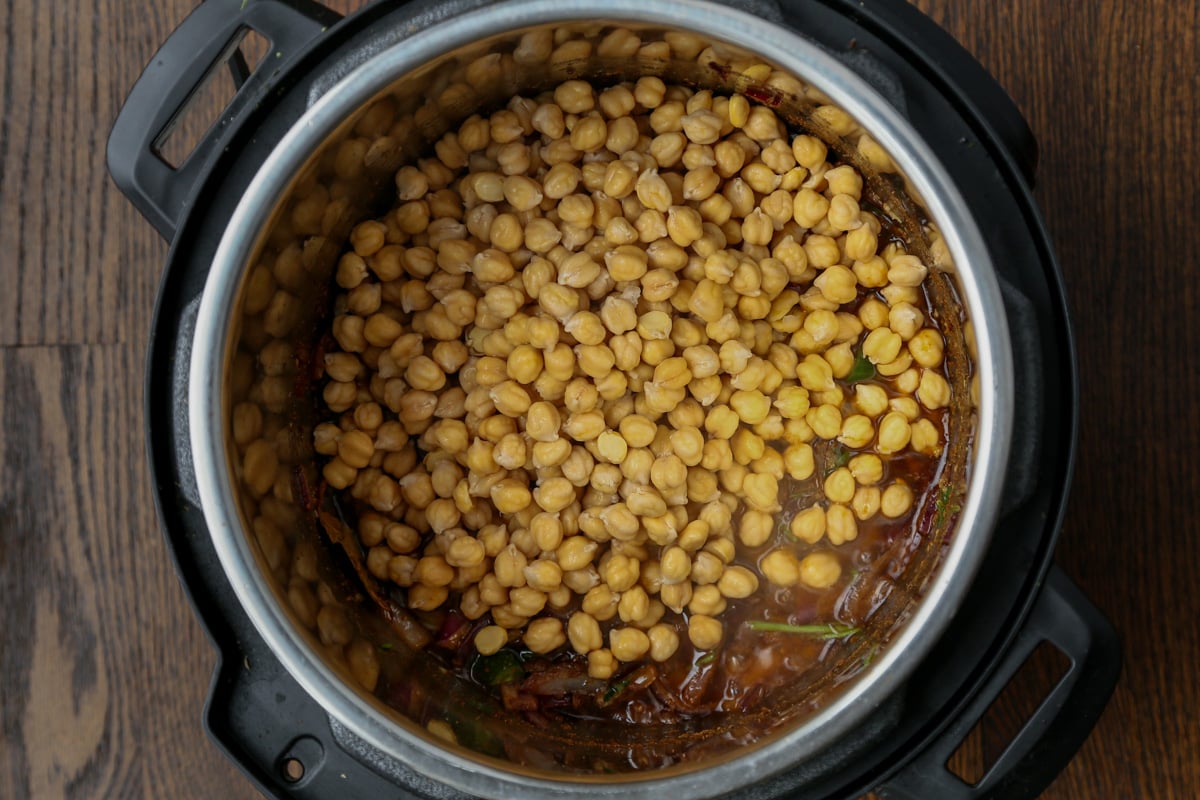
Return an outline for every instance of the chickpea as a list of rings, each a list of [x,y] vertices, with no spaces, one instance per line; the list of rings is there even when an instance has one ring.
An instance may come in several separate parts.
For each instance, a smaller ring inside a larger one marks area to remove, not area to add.
[[[841,433],[843,421],[838,406],[833,404],[826,403],[809,410],[805,417],[805,421],[811,429],[814,434],[822,439],[831,440],[837,438]]]
[[[737,502],[731,502],[732,495],[722,495],[718,501],[708,502],[700,511],[698,519],[708,526],[708,531],[712,536],[721,537],[732,537],[733,533],[732,524],[732,514]]]
[[[489,462],[505,469],[518,469],[524,466],[527,458],[527,447],[525,441],[521,436],[514,432],[503,435],[488,452],[488,461],[483,462],[484,469],[474,470],[482,473],[493,471],[486,468]],[[489,444],[481,439],[471,446],[479,452]],[[467,458],[471,458],[470,449]]]
[[[492,501],[496,508],[503,513],[514,513],[528,507],[532,499],[532,495],[529,489],[517,480],[507,478],[498,482],[491,488],[490,495]]]
[[[672,204],[672,194],[669,186],[664,178],[660,176],[657,169],[649,169],[639,175],[635,185],[635,189],[637,198],[645,208],[664,213],[668,211]]]
[[[722,563],[730,564],[737,552],[737,545],[734,544],[732,539],[725,539],[725,537],[709,537],[708,541],[704,542],[704,552],[711,553],[717,558],[721,559]],[[704,521],[695,521],[702,524]]]
[[[603,639],[599,624],[595,618],[584,612],[578,610],[568,619],[567,635],[575,652],[581,655],[602,649]]]
[[[904,343],[902,338],[885,325],[871,331],[864,340],[862,347],[863,355],[870,359],[874,364],[886,364],[895,360],[899,355]]]
[[[595,440],[598,451],[598,456],[609,463],[619,465],[625,460],[628,452],[628,444],[620,433],[609,430],[601,433]]]
[[[852,499],[855,489],[855,480],[850,470],[844,466],[835,470],[826,477],[824,484],[825,495],[830,500],[837,503],[847,503]]]
[[[813,505],[797,513],[792,519],[790,526],[791,533],[798,540],[811,544],[815,544],[825,535],[827,519],[825,510],[819,505]]]
[[[738,537],[742,544],[751,548],[760,547],[770,539],[774,531],[774,518],[768,513],[747,508],[743,513],[738,532]]]
[[[610,620],[616,615],[619,597],[607,584],[601,583],[587,591],[581,603],[581,610],[602,622]]]
[[[607,680],[615,674],[617,667],[617,660],[609,649],[600,649],[588,652],[588,673],[590,677],[602,680]]]
[[[914,398],[910,397],[894,397],[889,402],[889,407],[895,412],[900,414],[911,423],[919,417],[920,413],[920,406]]]
[[[491,615],[495,623],[507,629],[515,631],[525,626],[530,619],[514,611],[510,604],[506,603],[494,607],[490,609]]]
[[[525,414],[529,409],[532,403],[528,393],[518,382],[508,379],[493,387],[490,391],[490,397],[497,410],[506,416],[515,418]]]
[[[908,349],[915,361],[922,367],[932,369],[939,367],[943,359],[944,344],[941,336],[937,331],[931,328],[923,328],[915,334],[908,342]]]
[[[727,609],[728,603],[716,585],[709,584],[695,587],[688,605],[688,611],[692,614],[702,614],[710,616],[715,616],[721,614]]]
[[[559,381],[568,381],[573,377],[576,365],[575,355],[570,347],[561,342],[547,349],[544,353],[545,374]]]
[[[892,454],[904,449],[908,444],[911,437],[911,430],[909,422],[905,415],[897,411],[892,411],[885,415],[879,424],[878,437],[876,445],[877,451],[882,454]]]
[[[900,393],[910,395],[916,393],[920,385],[920,373],[916,368],[910,367],[894,377],[893,382],[894,388]]]
[[[919,419],[911,425],[910,445],[913,450],[928,455],[938,455],[941,451],[940,433],[929,419]]]
[[[622,593],[618,605],[618,615],[623,622],[630,623],[638,623],[647,616],[649,612],[650,598],[644,589],[639,585],[635,585],[628,590]]]
[[[699,586],[716,583],[724,572],[725,566],[721,558],[716,554],[706,551],[702,551],[693,558],[690,576],[693,583]]]
[[[551,513],[562,511],[576,499],[575,487],[563,476],[548,479],[532,491],[532,495],[534,500],[540,508]]]
[[[796,376],[800,382],[802,388],[809,392],[826,391],[834,388],[832,367],[824,358],[816,354],[809,354],[796,366]]]
[[[946,407],[950,401],[950,387],[946,379],[936,372],[929,369],[922,370],[917,393],[922,405],[931,410]]]
[[[913,492],[904,481],[896,481],[885,489],[882,494],[880,506],[880,512],[886,517],[893,519],[901,517],[908,513],[913,504]]]
[[[733,566],[727,568],[717,582],[717,588],[724,597],[732,599],[740,599],[748,597],[758,589],[759,582],[757,576],[750,570],[741,566]]]
[[[555,551],[558,564],[564,572],[579,570],[589,565],[598,549],[599,545],[583,536],[571,536],[564,539],[559,547]]]
[[[800,570],[800,562],[791,550],[783,548],[777,548],[766,554],[759,562],[759,567],[767,581],[776,586],[786,587],[794,585],[801,581]]]
[[[649,652],[651,659],[657,662],[664,662],[671,658],[678,649],[679,643],[679,636],[675,629],[669,625],[660,623],[652,626],[646,631],[650,643]]]
[[[409,607],[418,610],[434,610],[445,603],[450,592],[446,586],[430,586],[426,584],[415,584],[409,588],[407,597]]]
[[[917,257],[910,255],[902,255],[894,257],[889,263],[888,280],[893,284],[903,287],[916,287],[921,285],[928,273],[928,268],[922,264]]]
[[[580,80],[569,80],[559,85],[554,91],[554,103],[567,114],[580,114],[592,110],[595,105],[594,91],[590,83]]]
[[[763,422],[770,412],[771,404],[768,398],[756,389],[752,391],[737,391],[733,393],[729,401],[732,408],[737,414],[741,421],[751,425]]]
[[[690,603],[693,595],[693,584],[689,581],[684,581],[679,583],[662,585],[659,595],[661,602],[668,608],[677,613],[681,613],[683,609]]]
[[[750,508],[763,511],[775,511],[778,507],[778,479],[770,474],[751,473],[744,478],[742,486],[745,501]]]
[[[473,641],[476,649],[481,655],[491,655],[497,652],[508,643],[508,631],[497,625],[490,625],[481,629],[475,636]]]
[[[858,538],[857,521],[852,511],[845,505],[838,503],[832,503],[826,513],[826,534],[830,542],[836,546]]]
[[[357,430],[342,434],[337,441],[337,455],[347,466],[359,469],[367,467],[374,452],[374,444],[370,436],[366,433]]]
[[[599,585],[599,574],[590,564],[584,568],[563,573],[563,586],[575,594],[585,595]]]
[[[574,413],[570,414],[562,425],[562,431],[574,440],[582,442],[594,440],[608,428],[602,413],[593,410]]]
[[[416,583],[434,587],[448,586],[453,579],[454,573],[453,569],[442,556],[425,556],[418,560],[413,577]]]
[[[689,577],[692,566],[691,558],[683,548],[676,546],[665,549],[660,558],[661,580],[664,585],[675,584],[684,581]]]
[[[533,439],[540,442],[552,442],[558,438],[561,422],[561,418],[557,408],[551,403],[544,401],[539,401],[531,404],[526,414],[526,433]]]
[[[850,506],[858,520],[865,521],[871,518],[881,509],[881,492],[877,486],[860,486],[856,491],[851,501]]]
[[[528,626],[523,637],[526,646],[535,653],[542,654],[548,653],[562,646],[567,640],[561,621],[552,617],[546,617],[533,620]]]
[[[710,409],[705,419],[704,428],[710,435],[719,439],[730,439],[736,431],[740,422],[738,414],[727,405],[717,405]]]
[[[830,302],[838,304],[849,303],[857,296],[856,279],[853,272],[846,267],[825,261],[827,268],[823,270],[813,282],[814,287],[818,289],[823,297]],[[816,242],[812,242],[815,236],[810,236],[806,243],[806,250],[810,262],[817,266],[823,266],[818,261],[814,261]],[[836,245],[833,245],[829,258],[836,258],[837,254]]]
[[[800,561],[798,567],[798,576],[800,581],[809,588],[817,590],[827,589],[836,584],[840,578],[842,570],[837,558],[834,554],[824,551],[819,551],[808,554]]]
[[[266,493],[274,484],[279,468],[279,461],[273,445],[262,438],[247,446],[243,461],[243,479],[254,494],[260,496]],[[353,470],[354,468],[342,461],[343,470]]]
[[[688,622],[688,638],[697,650],[712,650],[719,644],[723,638],[724,631],[722,622],[710,616],[697,614],[691,616]]]
[[[861,454],[851,458],[848,464],[849,470],[859,484],[866,486],[873,486],[881,480],[883,475],[883,461],[875,454]]]
[[[522,384],[532,384],[544,368],[542,352],[527,344],[516,345],[507,357],[506,370],[508,377]]]

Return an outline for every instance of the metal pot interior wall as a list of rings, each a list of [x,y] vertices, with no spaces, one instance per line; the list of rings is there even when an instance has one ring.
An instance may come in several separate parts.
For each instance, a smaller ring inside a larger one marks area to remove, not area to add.
[[[534,94],[572,77],[607,85],[647,74],[723,92],[757,93],[796,129],[816,135],[868,177],[868,194],[906,241],[940,268],[930,295],[939,317],[952,322],[947,331],[956,362],[953,445],[943,472],[943,486],[963,486],[971,457],[967,447],[974,427],[969,346],[949,254],[914,192],[862,154],[870,151],[861,128],[840,136],[817,111],[829,98],[793,76],[774,69],[765,78],[749,78],[733,66],[759,58],[726,44],[694,40],[694,35],[670,32],[667,47],[625,55],[605,54],[603,42],[610,26],[566,23],[576,41],[592,41],[594,55],[522,64],[511,55],[521,47],[520,30],[466,46],[397,79],[329,135],[279,197],[247,263],[234,308],[227,364],[224,436],[242,523],[275,596],[311,649],[351,687],[355,679],[340,649],[323,641],[291,608],[299,554],[319,553],[305,588],[353,609],[361,588],[317,522],[319,473],[310,441],[316,410],[312,368],[318,342],[328,323],[333,270],[352,226],[388,206],[395,168],[426,154],[434,140],[472,113],[497,107],[515,94]],[[605,761],[658,767],[692,754],[685,770],[722,761],[700,757],[706,742],[761,743],[801,725],[833,693],[842,692],[862,669],[865,654],[885,643],[899,620],[912,613],[935,569],[950,526],[945,524],[912,557],[864,637],[829,660],[806,681],[790,687],[752,713],[732,718],[713,718],[685,732],[656,726],[595,725],[540,729],[507,712],[483,692],[458,680],[423,652],[400,648],[391,662],[432,698],[424,719],[408,720],[389,708],[386,698],[363,698],[410,735],[429,738],[422,724],[430,717],[469,721],[478,738],[459,735],[459,745],[487,756],[504,756],[496,742],[517,742],[525,765],[586,773]],[[255,484],[242,472],[248,443],[240,440],[230,420],[244,403],[261,409],[263,430],[273,436],[280,469],[272,485]],[[384,635],[392,625],[361,603],[353,620],[358,636]],[[295,356],[293,369],[264,368],[267,347],[285,347]],[[646,25],[629,25],[644,44],[663,39],[666,32]],[[362,164],[347,164],[338,153],[366,146]]]

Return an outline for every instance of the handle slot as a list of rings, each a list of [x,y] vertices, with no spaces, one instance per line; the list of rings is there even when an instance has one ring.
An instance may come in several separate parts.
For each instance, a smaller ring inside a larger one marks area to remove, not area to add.
[[[1066,676],[1072,667],[1071,659],[1051,642],[1043,640],[1021,666],[1008,684],[962,741],[945,766],[949,771],[969,786],[976,786],[984,780],[1001,758],[1025,724]]]
[[[169,167],[177,170],[182,167],[204,139],[214,131],[220,118],[271,46],[271,41],[252,28],[244,27],[238,30],[198,85],[155,137],[151,145],[152,152]]]

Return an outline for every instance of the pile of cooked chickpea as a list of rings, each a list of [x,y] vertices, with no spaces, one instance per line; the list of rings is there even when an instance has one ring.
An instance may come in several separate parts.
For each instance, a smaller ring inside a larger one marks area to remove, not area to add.
[[[484,655],[517,641],[538,654],[567,646],[587,658],[592,677],[610,678],[623,662],[670,659],[684,636],[700,651],[721,643],[726,603],[755,595],[762,582],[820,590],[836,585],[842,572],[836,546],[855,539],[859,521],[910,513],[914,489],[886,469],[889,460],[908,451],[939,454],[944,435],[926,413],[949,404],[941,335],[928,322],[922,287],[928,267],[895,243],[880,244],[881,222],[860,204],[864,178],[850,165],[833,165],[821,139],[790,134],[769,107],[647,78],[603,89],[572,79],[534,98],[518,97],[488,116],[472,116],[437,141],[432,155],[395,173],[398,203],[385,217],[357,224],[336,267],[335,348],[324,356],[323,402],[333,415],[313,432],[326,483],[359,501],[358,533],[373,576],[405,588],[409,608],[428,611],[452,605],[472,621],[491,616],[473,644]],[[819,480],[823,499],[779,526],[782,484]],[[835,440],[853,456],[827,475],[816,475],[813,442]],[[833,105],[816,114],[842,136],[857,131],[854,121]],[[864,358],[874,367],[872,381],[845,380]],[[858,148],[874,160],[886,158],[864,134]],[[243,473],[255,473],[251,446]]]

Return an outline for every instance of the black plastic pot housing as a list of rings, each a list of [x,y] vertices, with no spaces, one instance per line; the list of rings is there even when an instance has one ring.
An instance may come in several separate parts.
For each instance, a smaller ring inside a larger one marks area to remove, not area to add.
[[[885,797],[913,799],[1034,798],[1057,775],[1085,740],[1113,690],[1121,663],[1115,632],[1051,561],[1073,469],[1079,393],[1062,279],[1031,191],[1037,165],[1037,144],[1019,111],[996,83],[956,42],[903,0],[783,0],[758,10],[829,48],[897,105],[946,165],[975,215],[1001,279],[1018,369],[1018,431],[1003,496],[1003,518],[966,602],[913,679],[860,732],[784,775],[745,787],[736,797],[853,798],[873,789]],[[383,48],[457,10],[455,3],[375,2],[345,19],[308,0],[206,0],[172,34],[132,90],[109,139],[108,164],[116,184],[172,245],[158,300],[147,367],[146,420],[159,509],[179,575],[219,654],[204,721],[214,739],[262,790],[275,797],[463,797],[360,740],[304,692],[273,655],[235,599],[209,538],[192,469],[187,410],[188,368],[197,303],[224,227],[260,163],[304,111],[339,78]],[[1037,646],[1046,640],[1064,653],[1071,666],[989,772],[975,786],[966,785],[945,768],[949,757]],[[237,60],[237,44],[248,28],[271,40],[270,53],[251,72],[235,69],[241,89],[189,157],[173,169],[156,152],[159,144],[207,77]]]

